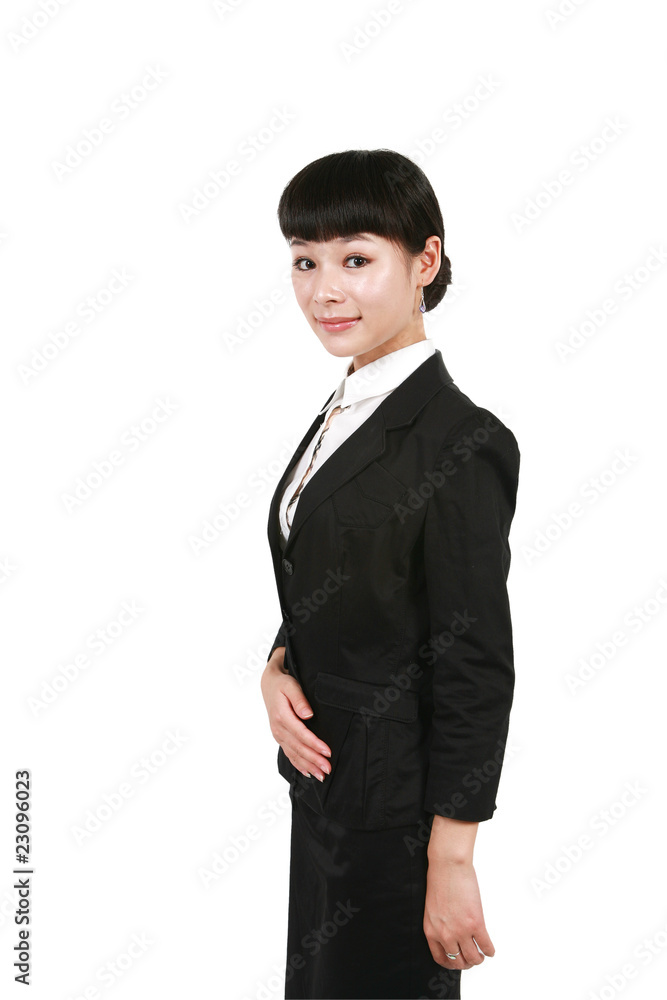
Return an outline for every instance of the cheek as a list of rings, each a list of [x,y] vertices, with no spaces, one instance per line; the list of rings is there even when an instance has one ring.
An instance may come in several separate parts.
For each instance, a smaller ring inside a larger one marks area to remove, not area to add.
[[[381,271],[375,270],[372,276],[370,274],[359,281],[357,291],[360,303],[364,303],[367,307],[377,307],[378,309],[391,308],[401,299],[404,294],[400,276],[392,269],[388,269]]]
[[[298,304],[304,310],[311,299],[311,293],[308,286],[308,282],[302,279],[296,279],[292,278],[292,284],[295,297]]]

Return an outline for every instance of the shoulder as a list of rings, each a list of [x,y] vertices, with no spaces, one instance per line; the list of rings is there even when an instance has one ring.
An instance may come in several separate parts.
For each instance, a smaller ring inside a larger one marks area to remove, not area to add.
[[[474,446],[476,450],[489,448],[506,454],[518,463],[520,456],[519,446],[514,433],[497,415],[487,408],[477,404],[453,382],[444,385],[432,396],[423,412],[423,420],[440,451],[463,450]]]

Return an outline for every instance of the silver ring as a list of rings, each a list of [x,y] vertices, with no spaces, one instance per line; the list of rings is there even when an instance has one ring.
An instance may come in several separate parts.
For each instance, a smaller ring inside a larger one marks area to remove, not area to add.
[[[446,954],[447,958],[451,960],[455,960],[461,952],[460,953],[460,949],[458,952],[454,954],[446,952]]]

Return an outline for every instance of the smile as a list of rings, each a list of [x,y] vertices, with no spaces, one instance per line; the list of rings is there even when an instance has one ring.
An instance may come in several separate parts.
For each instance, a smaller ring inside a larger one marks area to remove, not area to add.
[[[324,330],[328,332],[337,332],[346,330],[351,328],[359,321],[360,317],[354,318],[356,319],[335,321],[334,322],[322,320],[318,320],[319,323]]]

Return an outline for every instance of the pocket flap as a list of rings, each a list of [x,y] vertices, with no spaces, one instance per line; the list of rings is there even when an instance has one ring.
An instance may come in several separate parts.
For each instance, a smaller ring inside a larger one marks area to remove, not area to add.
[[[379,462],[374,461],[355,477],[357,484],[364,495],[380,503],[390,506],[406,493],[407,487],[397,479],[383,466]]]
[[[375,684],[326,672],[318,672],[314,686],[314,695],[321,703],[351,711],[360,712],[369,717],[390,719],[405,722],[412,722],[416,720],[418,707],[418,696],[415,692],[402,689],[390,684]]]

